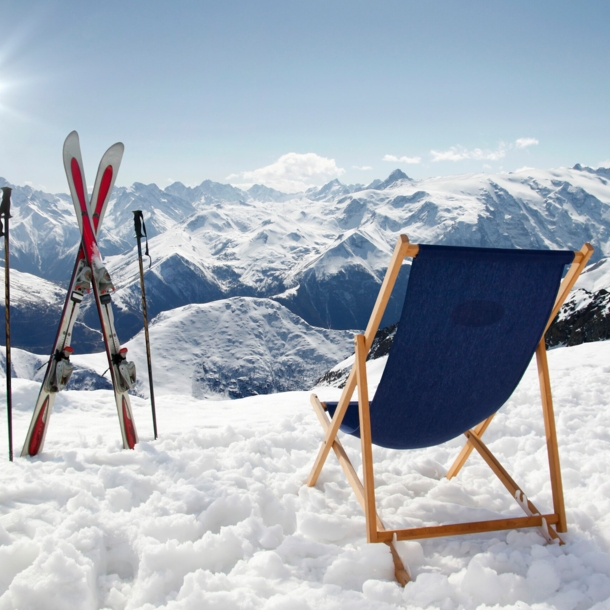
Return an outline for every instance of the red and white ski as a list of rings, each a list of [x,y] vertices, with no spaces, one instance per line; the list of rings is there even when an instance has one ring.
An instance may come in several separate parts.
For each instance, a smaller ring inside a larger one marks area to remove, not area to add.
[[[36,455],[42,450],[56,393],[65,387],[73,370],[69,357],[73,351],[70,346],[73,327],[85,294],[92,285],[101,324],[113,383],[124,448],[132,448],[138,440],[127,390],[135,384],[135,366],[126,360],[126,349],[121,350],[115,330],[109,292],[113,287],[100,255],[96,239],[118,171],[124,150],[123,143],[117,143],[108,149],[100,162],[91,200],[88,200],[77,132],[71,132],[64,144],[64,162],[82,236],[82,242],[77,257],[53,349],[21,455]]]

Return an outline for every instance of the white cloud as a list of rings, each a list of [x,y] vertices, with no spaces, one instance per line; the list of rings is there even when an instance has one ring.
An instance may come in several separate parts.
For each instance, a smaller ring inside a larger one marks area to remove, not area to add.
[[[373,168],[370,166],[352,166],[353,169],[364,171],[372,170]]]
[[[394,162],[404,163],[409,164],[419,164],[421,161],[421,157],[409,157],[405,156],[399,157],[392,155],[387,154],[383,157],[383,161]]]
[[[608,160],[603,161],[598,164],[597,168],[610,168],[610,159],[606,159]]]
[[[292,152],[282,156],[274,163],[258,169],[229,175],[226,179],[231,180],[240,179],[239,187],[246,188],[254,184],[261,184],[285,192],[298,192],[313,186],[321,185],[345,173],[344,169],[337,166],[335,160],[320,156],[314,153],[301,154]]]
[[[449,161],[474,160],[487,160],[496,161],[505,157],[506,151],[505,145],[501,143],[497,150],[484,150],[477,148],[469,150],[462,146],[453,146],[445,151],[439,151],[431,150],[432,162]]]
[[[539,143],[539,141],[535,138],[520,138],[515,141],[515,144],[516,148],[525,148],[531,146],[540,144]]]
[[[447,150],[443,151],[430,150],[433,162],[447,161],[480,160],[497,161],[504,158],[508,150],[526,148],[530,146],[538,145],[539,141],[535,138],[519,138],[513,143],[508,143],[500,142],[498,146],[495,150],[476,148],[470,150],[460,145],[451,147]]]
[[[45,192],[49,192],[49,188],[46,185],[40,184],[35,183],[31,181],[24,181],[24,185],[28,186],[34,190],[40,190]],[[88,187],[88,190],[92,190],[92,189]]]

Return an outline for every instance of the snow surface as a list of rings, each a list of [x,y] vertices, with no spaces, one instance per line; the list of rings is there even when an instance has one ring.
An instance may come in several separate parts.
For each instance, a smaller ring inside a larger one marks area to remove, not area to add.
[[[153,378],[162,393],[189,393],[198,398],[237,398],[252,395],[307,388],[334,363],[346,357],[352,350],[354,332],[314,328],[283,306],[271,300],[241,297],[204,304],[194,304],[159,314],[150,325],[151,351],[153,355]],[[148,396],[148,381],[144,335],[142,331],[125,345],[137,365],[139,378],[138,393]],[[85,356],[80,359],[86,363],[91,356]]]
[[[353,349],[353,332],[314,328],[283,306],[271,300],[241,297],[204,304],[192,304],[159,314],[151,323],[149,329],[154,379],[157,394],[190,394],[197,398],[219,399],[224,398],[240,398],[245,396],[308,388],[337,361],[345,358]],[[125,343],[129,358],[136,363],[138,382],[136,390],[141,396],[148,396],[149,388],[144,332]],[[70,360],[76,365],[100,374],[107,369],[107,358],[104,352],[73,356]]]
[[[10,268],[10,287],[11,305],[15,304],[25,307],[34,307],[44,309],[54,309],[61,312],[66,293],[66,290],[55,284],[42,278],[32,274],[23,272]],[[5,285],[5,271],[4,266],[0,266],[0,293],[4,295]]]
[[[134,414],[141,440],[134,451],[123,451],[111,391],[66,391],[59,394],[42,456],[0,463],[0,609],[60,609],[288,609],[487,608],[586,610],[610,607],[610,341],[553,350],[549,355],[569,528],[565,546],[545,545],[535,529],[436,539],[397,545],[415,580],[403,590],[394,582],[391,558],[387,546],[366,544],[363,513],[332,454],[315,488],[303,485],[321,440],[321,430],[304,391],[226,401],[197,400],[185,392],[158,396],[157,411],[160,439],[153,441],[149,403],[134,396]],[[521,511],[483,461],[473,455],[456,480],[442,478],[463,442],[459,438],[438,447],[405,452],[374,448],[378,507],[388,526],[408,526],[518,515]],[[535,364],[485,434],[485,440],[541,510],[550,510],[552,505]],[[39,387],[35,382],[14,378],[15,442],[19,454]],[[359,440],[342,435],[342,440],[358,468]],[[379,380],[381,359],[370,363],[373,389]],[[337,398],[339,389],[318,388],[321,399]],[[5,436],[0,441],[3,457],[7,448]]]
[[[605,258],[592,265],[588,266],[578,279],[574,287],[575,290],[580,289],[584,289],[591,293],[597,292],[603,289],[610,291],[610,259]]]

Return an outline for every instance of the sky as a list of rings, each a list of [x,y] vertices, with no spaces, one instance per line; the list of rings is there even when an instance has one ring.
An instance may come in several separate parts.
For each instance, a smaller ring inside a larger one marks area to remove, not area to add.
[[[0,11],[0,175],[10,182],[53,192],[67,192],[61,152],[64,139],[74,128],[79,132],[88,182],[92,184],[100,156],[113,142],[123,141],[126,149],[117,184],[156,183],[163,188],[176,180],[192,186],[206,179],[245,186],[258,183],[292,192],[338,178],[345,183],[367,183],[398,168],[414,178],[475,172],[513,171],[523,167],[610,166],[610,4],[607,0],[571,1],[370,0],[143,1],[1,0]]]

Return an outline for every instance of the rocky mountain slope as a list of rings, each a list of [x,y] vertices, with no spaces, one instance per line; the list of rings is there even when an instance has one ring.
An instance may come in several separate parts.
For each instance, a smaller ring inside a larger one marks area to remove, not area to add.
[[[596,341],[610,339],[610,259],[605,258],[588,267],[582,274],[547,334],[547,346],[569,346]]]
[[[235,297],[206,304],[192,304],[158,315],[150,327],[151,349],[154,360],[153,378],[164,393],[187,393],[199,398],[233,398],[307,388],[328,368],[348,355],[352,349],[353,332],[322,329],[312,327],[281,305],[271,300],[245,297]],[[125,344],[138,367],[140,382],[137,389],[143,396],[148,394],[144,341],[141,333]]]

